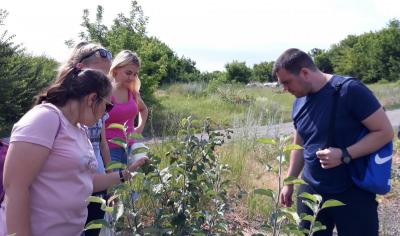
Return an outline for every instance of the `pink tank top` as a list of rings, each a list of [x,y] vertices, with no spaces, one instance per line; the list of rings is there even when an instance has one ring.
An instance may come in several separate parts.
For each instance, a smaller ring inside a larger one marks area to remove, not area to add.
[[[109,116],[105,123],[106,131],[106,136],[107,140],[117,137],[125,139],[122,131],[114,128],[109,130],[108,126],[113,123],[118,123],[123,125],[126,121],[128,127],[127,132],[130,133],[134,130],[134,120],[138,113],[138,107],[133,95],[131,92],[128,92],[128,102],[124,103],[117,103],[114,96],[111,97],[111,101],[113,102],[114,106],[112,110],[110,111]],[[110,149],[121,147],[113,143],[108,142]],[[130,140],[128,145],[131,145],[136,141]]]

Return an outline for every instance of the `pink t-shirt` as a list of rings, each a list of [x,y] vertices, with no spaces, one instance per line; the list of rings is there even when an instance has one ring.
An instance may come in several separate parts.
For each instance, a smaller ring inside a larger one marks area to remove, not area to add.
[[[85,201],[92,193],[93,185],[92,181],[97,165],[93,150],[86,133],[83,127],[72,125],[58,108],[51,104],[42,104],[36,106],[28,112],[14,125],[9,143],[20,141],[28,142],[41,145],[50,149],[51,151],[41,170],[33,182],[30,188],[31,218],[31,228],[33,236],[55,235],[76,236],[80,235],[84,227],[87,215],[87,204]],[[5,207],[4,200],[0,210],[0,235],[3,235],[1,229],[5,230]]]
[[[117,103],[114,97],[110,98],[114,105],[113,109],[109,113],[109,118],[105,121],[106,132],[106,136],[107,140],[117,137],[124,139],[124,135],[122,131],[114,128],[112,129],[107,128],[110,124],[114,123],[118,123],[123,125],[126,121],[128,127],[127,132],[130,133],[134,130],[134,120],[138,113],[138,107],[133,95],[130,91],[128,97],[128,103]],[[114,148],[118,148],[121,146],[108,142],[110,149]],[[132,145],[134,142],[134,140],[130,140],[129,145]]]

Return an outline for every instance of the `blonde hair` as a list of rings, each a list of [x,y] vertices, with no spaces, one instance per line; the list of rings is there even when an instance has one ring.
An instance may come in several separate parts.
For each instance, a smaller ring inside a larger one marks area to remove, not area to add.
[[[109,74],[109,77],[113,79],[114,83],[115,81],[115,70],[122,67],[132,64],[136,65],[140,68],[141,64],[141,60],[135,52],[128,50],[123,50],[116,55],[112,63]],[[141,84],[139,77],[138,77],[130,84],[129,89],[131,92],[139,94],[139,92]]]
[[[101,45],[96,43],[88,42],[84,42],[86,41],[76,44],[66,62],[59,67],[58,72],[58,78],[60,77],[64,77],[70,70],[75,68],[78,63],[82,63],[87,65],[95,60],[107,60],[109,59],[98,57],[95,52],[96,57],[91,56],[87,58],[84,57],[97,50],[99,49],[103,49],[107,50]]]

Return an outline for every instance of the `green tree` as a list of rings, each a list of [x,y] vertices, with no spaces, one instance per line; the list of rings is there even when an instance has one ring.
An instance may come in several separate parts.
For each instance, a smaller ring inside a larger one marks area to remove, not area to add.
[[[399,20],[394,19],[388,22],[387,27],[375,32],[368,32],[357,36],[353,35],[349,35],[343,40],[337,44],[332,46],[328,51],[318,50],[312,50],[311,54],[314,58],[316,64],[326,72],[332,71],[334,73],[354,76],[366,83],[374,83],[380,80],[395,81],[399,80],[400,66],[400,46],[398,42],[400,42],[400,24]]]
[[[0,44],[0,104],[2,104],[0,107],[0,136],[8,135],[12,126],[25,112],[29,110],[32,105],[33,97],[42,89],[55,77],[55,69],[57,64],[54,60],[44,57],[36,57],[26,54],[21,45],[16,45],[13,41],[14,35],[8,36],[7,30],[1,29]],[[0,9],[0,27],[4,27],[4,21],[7,16],[7,11]]]
[[[250,79],[251,75],[251,69],[247,67],[245,62],[243,62],[233,61],[233,62],[226,64],[225,67],[227,73],[227,77],[226,77],[228,81],[233,82],[248,83]]]
[[[264,82],[273,82],[274,80],[273,76],[272,75],[272,71],[274,63],[274,61],[270,61],[272,62],[262,62],[253,66],[252,75],[252,79],[257,81]]]
[[[309,54],[310,54],[318,68],[323,72],[326,73],[333,73],[333,67],[332,63],[330,59],[330,54],[324,50],[322,49],[315,48],[311,50]]]
[[[103,16],[104,10],[102,6],[98,6],[95,21],[91,22],[89,18],[90,14],[88,9],[84,10],[83,17],[83,23],[80,25],[85,29],[80,34],[81,40],[98,42],[116,54],[120,51],[126,49],[137,52],[142,61],[142,65],[140,75],[142,84],[141,91],[144,101],[149,105],[156,103],[153,93],[160,84],[181,81],[199,80],[200,76],[200,72],[196,69],[194,61],[184,57],[179,58],[174,51],[165,44],[155,37],[149,37],[146,33],[146,27],[148,19],[144,14],[142,8],[136,1],[131,1],[131,9],[128,16],[120,14],[114,19],[113,23],[110,28],[103,24]],[[68,40],[66,45],[72,45],[74,41]]]

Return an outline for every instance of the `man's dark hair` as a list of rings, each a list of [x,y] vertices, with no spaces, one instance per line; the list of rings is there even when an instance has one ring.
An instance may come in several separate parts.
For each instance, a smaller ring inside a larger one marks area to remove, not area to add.
[[[298,49],[294,48],[290,48],[280,55],[274,64],[273,71],[272,69],[272,74],[275,78],[277,72],[281,69],[284,69],[291,73],[291,74],[298,75],[300,71],[302,68],[306,68],[310,69],[314,71],[318,69],[314,63],[311,57],[306,53]]]

